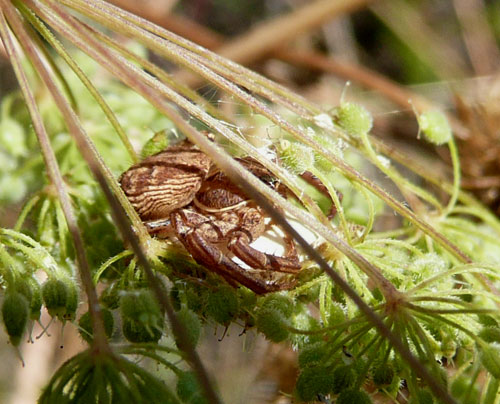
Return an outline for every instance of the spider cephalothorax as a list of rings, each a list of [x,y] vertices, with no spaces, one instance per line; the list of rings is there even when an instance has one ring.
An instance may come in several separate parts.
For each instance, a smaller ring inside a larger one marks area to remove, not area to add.
[[[260,294],[290,288],[294,283],[274,274],[281,273],[297,273],[301,268],[294,241],[284,236],[285,255],[278,256],[258,251],[250,245],[266,231],[268,225],[264,211],[224,174],[213,165],[209,157],[188,141],[184,141],[148,158],[123,173],[119,180],[123,190],[151,233],[176,236],[198,263],[222,276],[228,283],[234,286],[241,284]],[[250,157],[236,159],[242,165],[269,186],[284,194],[286,189],[269,170]],[[230,256],[236,256],[250,268],[237,264]],[[311,182],[311,176],[306,176],[306,181]],[[321,183],[315,184],[322,190]]]

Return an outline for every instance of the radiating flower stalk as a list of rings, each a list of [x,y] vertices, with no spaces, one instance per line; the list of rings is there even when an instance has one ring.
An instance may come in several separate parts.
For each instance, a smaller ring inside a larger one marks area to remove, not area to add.
[[[500,223],[486,209],[459,189],[459,161],[451,131],[440,111],[421,111],[417,117],[425,139],[437,145],[448,144],[454,168],[454,182],[437,181],[432,173],[370,135],[372,117],[358,104],[343,101],[332,111],[324,110],[277,84],[101,0],[0,0],[0,35],[19,82],[44,160],[49,183],[33,180],[35,192],[26,203],[14,229],[0,229],[0,268],[6,288],[2,309],[5,326],[14,346],[19,344],[28,320],[38,321],[42,302],[51,315],[63,321],[74,321],[79,298],[73,269],[75,262],[90,310],[78,320],[82,335],[91,347],[62,366],[44,391],[39,402],[115,402],[132,397],[138,402],[221,402],[218,391],[195,350],[203,320],[227,326],[234,321],[255,328],[273,342],[291,342],[299,351],[299,374],[295,395],[298,400],[309,401],[321,396],[335,396],[340,403],[370,400],[362,388],[368,381],[393,398],[405,379],[412,399],[421,404],[432,395],[449,404],[471,395],[480,372],[488,373],[482,401],[488,404],[498,391],[500,345],[498,246]],[[182,133],[265,210],[269,217],[296,241],[302,250],[303,268],[292,290],[258,297],[245,288],[234,289],[198,265],[177,245],[152,238],[119,186],[115,176],[139,159],[136,144],[144,145],[142,156],[159,151],[170,142],[163,130],[147,142],[143,134],[135,136],[126,116],[143,107],[153,112],[152,118]],[[247,119],[262,118],[269,128],[266,151],[251,144],[252,135],[220,110],[129,47],[119,35],[131,38],[174,64],[196,74],[252,112]],[[273,191],[234,160],[234,156],[249,155],[262,164],[288,188],[302,207]],[[63,38],[125,84],[103,91],[86,66],[80,66],[81,55],[57,39]],[[312,192],[297,178],[306,171],[319,178],[337,211],[337,219],[330,220]],[[126,359],[129,355],[149,358],[176,374],[178,384],[175,392],[147,370]],[[408,206],[361,173],[366,164],[372,164],[398,187]],[[404,176],[393,162],[402,164],[449,195],[445,201]],[[401,217],[401,227],[376,231],[384,203]],[[122,321],[122,334],[132,345],[113,347],[109,342],[118,310]],[[446,375],[436,359],[455,361],[458,370],[449,389]],[[289,216],[314,232],[317,241],[309,244],[289,222]],[[158,342],[164,333],[163,316],[166,312],[177,349]],[[125,97],[140,94],[122,117],[118,111],[128,103],[109,97],[115,90]],[[49,93],[58,114],[45,113],[41,95]],[[25,154],[22,145],[6,144],[5,149],[21,161]],[[106,214],[110,211],[128,249],[123,249]],[[201,125],[218,136],[214,144],[198,129]],[[183,359],[194,372],[169,359],[170,354]],[[42,287],[35,276],[39,269],[48,275]],[[99,282],[108,285],[98,298],[95,285]],[[30,231],[29,219],[36,223],[37,232]],[[317,316],[308,310],[311,301],[317,309]],[[109,233],[102,248],[95,243]],[[82,92],[82,102],[74,93],[77,86]],[[102,117],[107,126],[95,125]],[[464,378],[470,381],[461,391]]]

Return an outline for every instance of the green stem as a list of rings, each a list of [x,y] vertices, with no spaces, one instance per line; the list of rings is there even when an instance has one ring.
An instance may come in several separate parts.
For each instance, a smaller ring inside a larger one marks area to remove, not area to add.
[[[337,193],[335,189],[331,183],[321,170],[317,169],[313,166],[307,168],[312,174],[316,176],[327,189],[330,197],[335,207],[340,220],[341,225],[344,236],[345,235],[347,243],[351,245],[352,243],[352,237],[350,231],[349,226],[345,217],[344,210]]]
[[[454,138],[452,137],[448,143],[449,148],[452,162],[453,170],[453,190],[448,204],[442,213],[443,216],[448,215],[454,208],[458,199],[460,191],[460,182],[461,178],[460,163],[458,152]]]

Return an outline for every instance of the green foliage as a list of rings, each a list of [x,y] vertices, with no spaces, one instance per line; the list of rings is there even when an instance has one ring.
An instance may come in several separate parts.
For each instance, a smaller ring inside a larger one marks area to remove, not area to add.
[[[103,354],[96,358],[88,351],[84,351],[69,360],[61,366],[44,389],[38,403],[43,404],[56,404],[120,403],[131,402],[142,404],[160,403],[171,404],[178,403],[173,392],[160,380],[153,375],[136,364],[118,356],[110,356]]]

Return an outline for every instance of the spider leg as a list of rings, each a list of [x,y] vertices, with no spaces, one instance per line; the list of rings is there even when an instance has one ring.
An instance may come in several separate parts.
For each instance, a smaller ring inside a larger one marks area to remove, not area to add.
[[[293,243],[287,243],[288,246],[286,255],[282,257],[267,253],[262,252],[250,246],[252,240],[248,233],[240,230],[235,232],[228,244],[228,249],[244,262],[253,268],[279,272],[288,273],[296,273],[300,271],[301,267],[295,247]]]
[[[152,235],[157,236],[161,238],[167,238],[172,232],[172,227],[171,222],[169,218],[165,218],[160,220],[148,221],[144,222],[144,226],[145,225],[149,234]]]
[[[194,227],[186,218],[186,210],[172,212],[170,216],[176,235],[194,259],[198,263],[222,276],[227,282],[233,286],[237,286],[238,283],[250,289],[258,294],[262,294],[289,288],[291,287],[291,283],[279,283],[267,281],[260,277],[255,275],[241,267],[224,254],[214,243],[214,241],[209,241],[206,236],[206,232],[200,226]]]
[[[262,214],[256,209],[249,209],[242,218],[242,223],[240,227],[234,231],[228,243],[228,249],[244,262],[253,268],[264,270],[288,273],[296,273],[301,270],[301,266],[293,240],[287,234],[284,238],[286,250],[285,256],[278,256],[271,254],[262,252],[254,248],[250,245],[253,240],[253,236],[251,231],[254,227],[257,220],[262,220]]]
[[[324,195],[329,198],[332,203],[330,210],[327,216],[330,220],[334,218],[337,212],[337,209],[325,185],[314,175],[310,171],[306,171],[299,176],[308,183],[316,188],[320,192]],[[336,191],[338,196],[339,200],[342,201],[343,196],[341,192]]]

